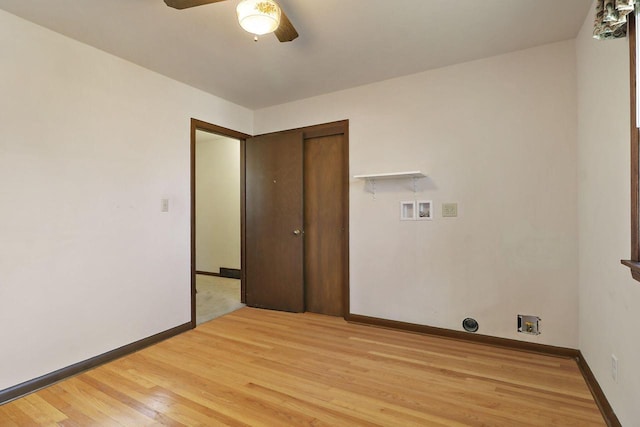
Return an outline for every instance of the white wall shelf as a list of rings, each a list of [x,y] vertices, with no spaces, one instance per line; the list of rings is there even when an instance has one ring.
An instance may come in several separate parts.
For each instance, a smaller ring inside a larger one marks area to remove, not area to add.
[[[361,179],[365,180],[370,186],[374,199],[376,194],[376,180],[404,179],[413,179],[414,194],[416,191],[417,183],[417,179],[426,177],[427,176],[420,171],[405,171],[401,172],[381,173],[372,174],[368,174],[354,175],[353,178],[356,179]]]
[[[404,172],[396,172],[386,173],[368,174],[354,175],[353,178],[356,179],[374,180],[385,179],[392,179],[415,178],[422,178],[427,176],[420,171],[408,171]]]

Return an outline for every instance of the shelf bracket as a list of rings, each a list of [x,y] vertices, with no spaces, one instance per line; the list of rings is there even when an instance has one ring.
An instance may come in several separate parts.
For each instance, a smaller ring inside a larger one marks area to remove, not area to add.
[[[369,184],[372,194],[373,199],[375,200],[376,198],[376,180],[371,178],[367,180]]]

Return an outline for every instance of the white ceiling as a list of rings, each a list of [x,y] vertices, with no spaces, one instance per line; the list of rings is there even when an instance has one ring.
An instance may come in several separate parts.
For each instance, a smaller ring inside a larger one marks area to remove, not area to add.
[[[592,0],[278,0],[300,34],[299,38],[289,43],[279,43],[273,35],[262,36],[257,44],[250,35],[241,29],[235,17],[235,7],[239,0],[230,0],[180,11],[167,7],[162,0],[0,0],[0,8],[31,21],[172,78],[251,109],[255,109],[378,81],[557,41],[575,38],[592,4]]]

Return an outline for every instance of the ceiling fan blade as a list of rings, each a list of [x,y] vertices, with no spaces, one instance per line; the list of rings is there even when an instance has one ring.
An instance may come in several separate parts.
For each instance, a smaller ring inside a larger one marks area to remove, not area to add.
[[[202,5],[214,3],[219,2],[225,0],[164,0],[167,6],[177,9],[184,9]]]
[[[291,41],[295,39],[299,36],[298,33],[284,12],[283,10],[281,13],[281,19],[279,27],[274,32],[276,36],[280,42],[287,42]]]

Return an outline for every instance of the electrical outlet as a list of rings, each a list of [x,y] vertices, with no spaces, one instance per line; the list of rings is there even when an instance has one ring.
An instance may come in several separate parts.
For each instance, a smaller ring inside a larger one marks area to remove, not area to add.
[[[458,215],[458,204],[456,203],[443,203],[442,206],[442,217],[457,217]]]
[[[619,362],[617,358],[613,353],[611,356],[611,374],[613,381],[617,383],[618,382],[619,366]]]

